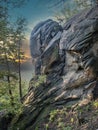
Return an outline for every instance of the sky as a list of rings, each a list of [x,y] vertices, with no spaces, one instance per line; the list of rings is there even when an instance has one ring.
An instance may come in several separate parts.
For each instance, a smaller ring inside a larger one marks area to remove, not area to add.
[[[55,15],[56,15],[61,12],[60,11],[63,7],[64,9],[64,5],[65,3],[68,7],[68,2],[71,1],[69,2],[73,4],[71,4],[70,3],[71,8],[75,7],[74,3],[73,5],[74,1],[76,0],[27,0],[29,2],[27,2],[20,8],[11,9],[10,11],[12,18],[12,19],[16,18],[20,16],[22,16],[26,18],[28,23],[26,34],[29,39],[30,35],[30,34],[34,26],[38,23],[47,19],[52,18],[50,19],[55,19]],[[87,0],[90,1],[92,0]]]
[[[55,15],[59,10],[62,6],[63,4],[63,3],[56,5],[58,6],[52,7],[57,4],[60,0],[29,0],[29,2],[28,2],[23,6],[20,8],[11,10],[11,13],[14,18],[17,18],[18,16],[22,16],[26,18],[28,23],[26,34],[29,39],[29,37],[31,32],[33,28],[38,22],[51,18],[53,19]]]

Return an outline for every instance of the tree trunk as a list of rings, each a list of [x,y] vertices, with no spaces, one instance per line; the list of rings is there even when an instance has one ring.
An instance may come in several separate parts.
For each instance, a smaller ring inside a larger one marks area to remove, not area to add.
[[[8,92],[9,90],[9,92],[11,103],[12,107],[14,104],[14,100],[11,88],[10,83],[10,76],[8,74],[7,79],[8,84],[9,88]]]
[[[6,64],[8,73],[7,76],[8,88],[9,95],[10,97],[12,107],[14,104],[14,99],[11,88],[10,75],[10,68],[7,56],[6,51],[5,52],[5,58],[6,62],[5,60]]]
[[[21,67],[20,54],[20,40],[19,42],[18,54],[19,62],[18,68],[19,78],[19,90],[20,100],[21,102],[22,96],[22,91],[21,78]]]

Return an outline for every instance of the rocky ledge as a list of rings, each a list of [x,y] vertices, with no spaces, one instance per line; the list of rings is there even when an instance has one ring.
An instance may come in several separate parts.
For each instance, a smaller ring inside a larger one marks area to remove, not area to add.
[[[76,104],[80,105],[86,104],[98,96],[98,79],[97,81],[98,73],[98,7],[94,7],[94,8],[86,10],[70,19],[62,26],[57,22],[50,19],[40,23],[36,25],[31,34],[30,43],[31,55],[35,65],[35,76],[31,79],[29,88],[27,94],[24,99],[24,103],[25,107],[23,113],[15,125],[20,130],[35,130],[36,126],[48,115],[51,110],[55,109],[59,109],[69,105],[76,105]]]

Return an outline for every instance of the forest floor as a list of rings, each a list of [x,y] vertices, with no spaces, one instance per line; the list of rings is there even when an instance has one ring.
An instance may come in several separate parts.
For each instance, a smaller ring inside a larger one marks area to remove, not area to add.
[[[73,108],[69,106],[70,107],[65,107],[61,109],[57,109],[50,112],[50,113],[44,121],[42,121],[36,129],[37,130],[98,130],[98,99],[94,100],[96,101],[93,101],[86,105],[82,106],[80,106]]]

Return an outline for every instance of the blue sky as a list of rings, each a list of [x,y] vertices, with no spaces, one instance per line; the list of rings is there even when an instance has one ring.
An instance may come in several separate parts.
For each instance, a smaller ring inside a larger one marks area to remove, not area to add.
[[[39,22],[45,20],[49,18],[53,18],[55,16],[55,12],[56,14],[62,6],[63,4],[61,3],[60,5],[53,7],[53,5],[54,5],[60,1],[61,0],[29,0],[29,2],[28,2],[22,7],[17,9],[13,9],[13,12],[11,9],[11,12],[12,16],[16,18],[16,17],[21,16],[25,17],[26,18],[28,22],[28,26],[27,35],[29,36],[34,26]]]

